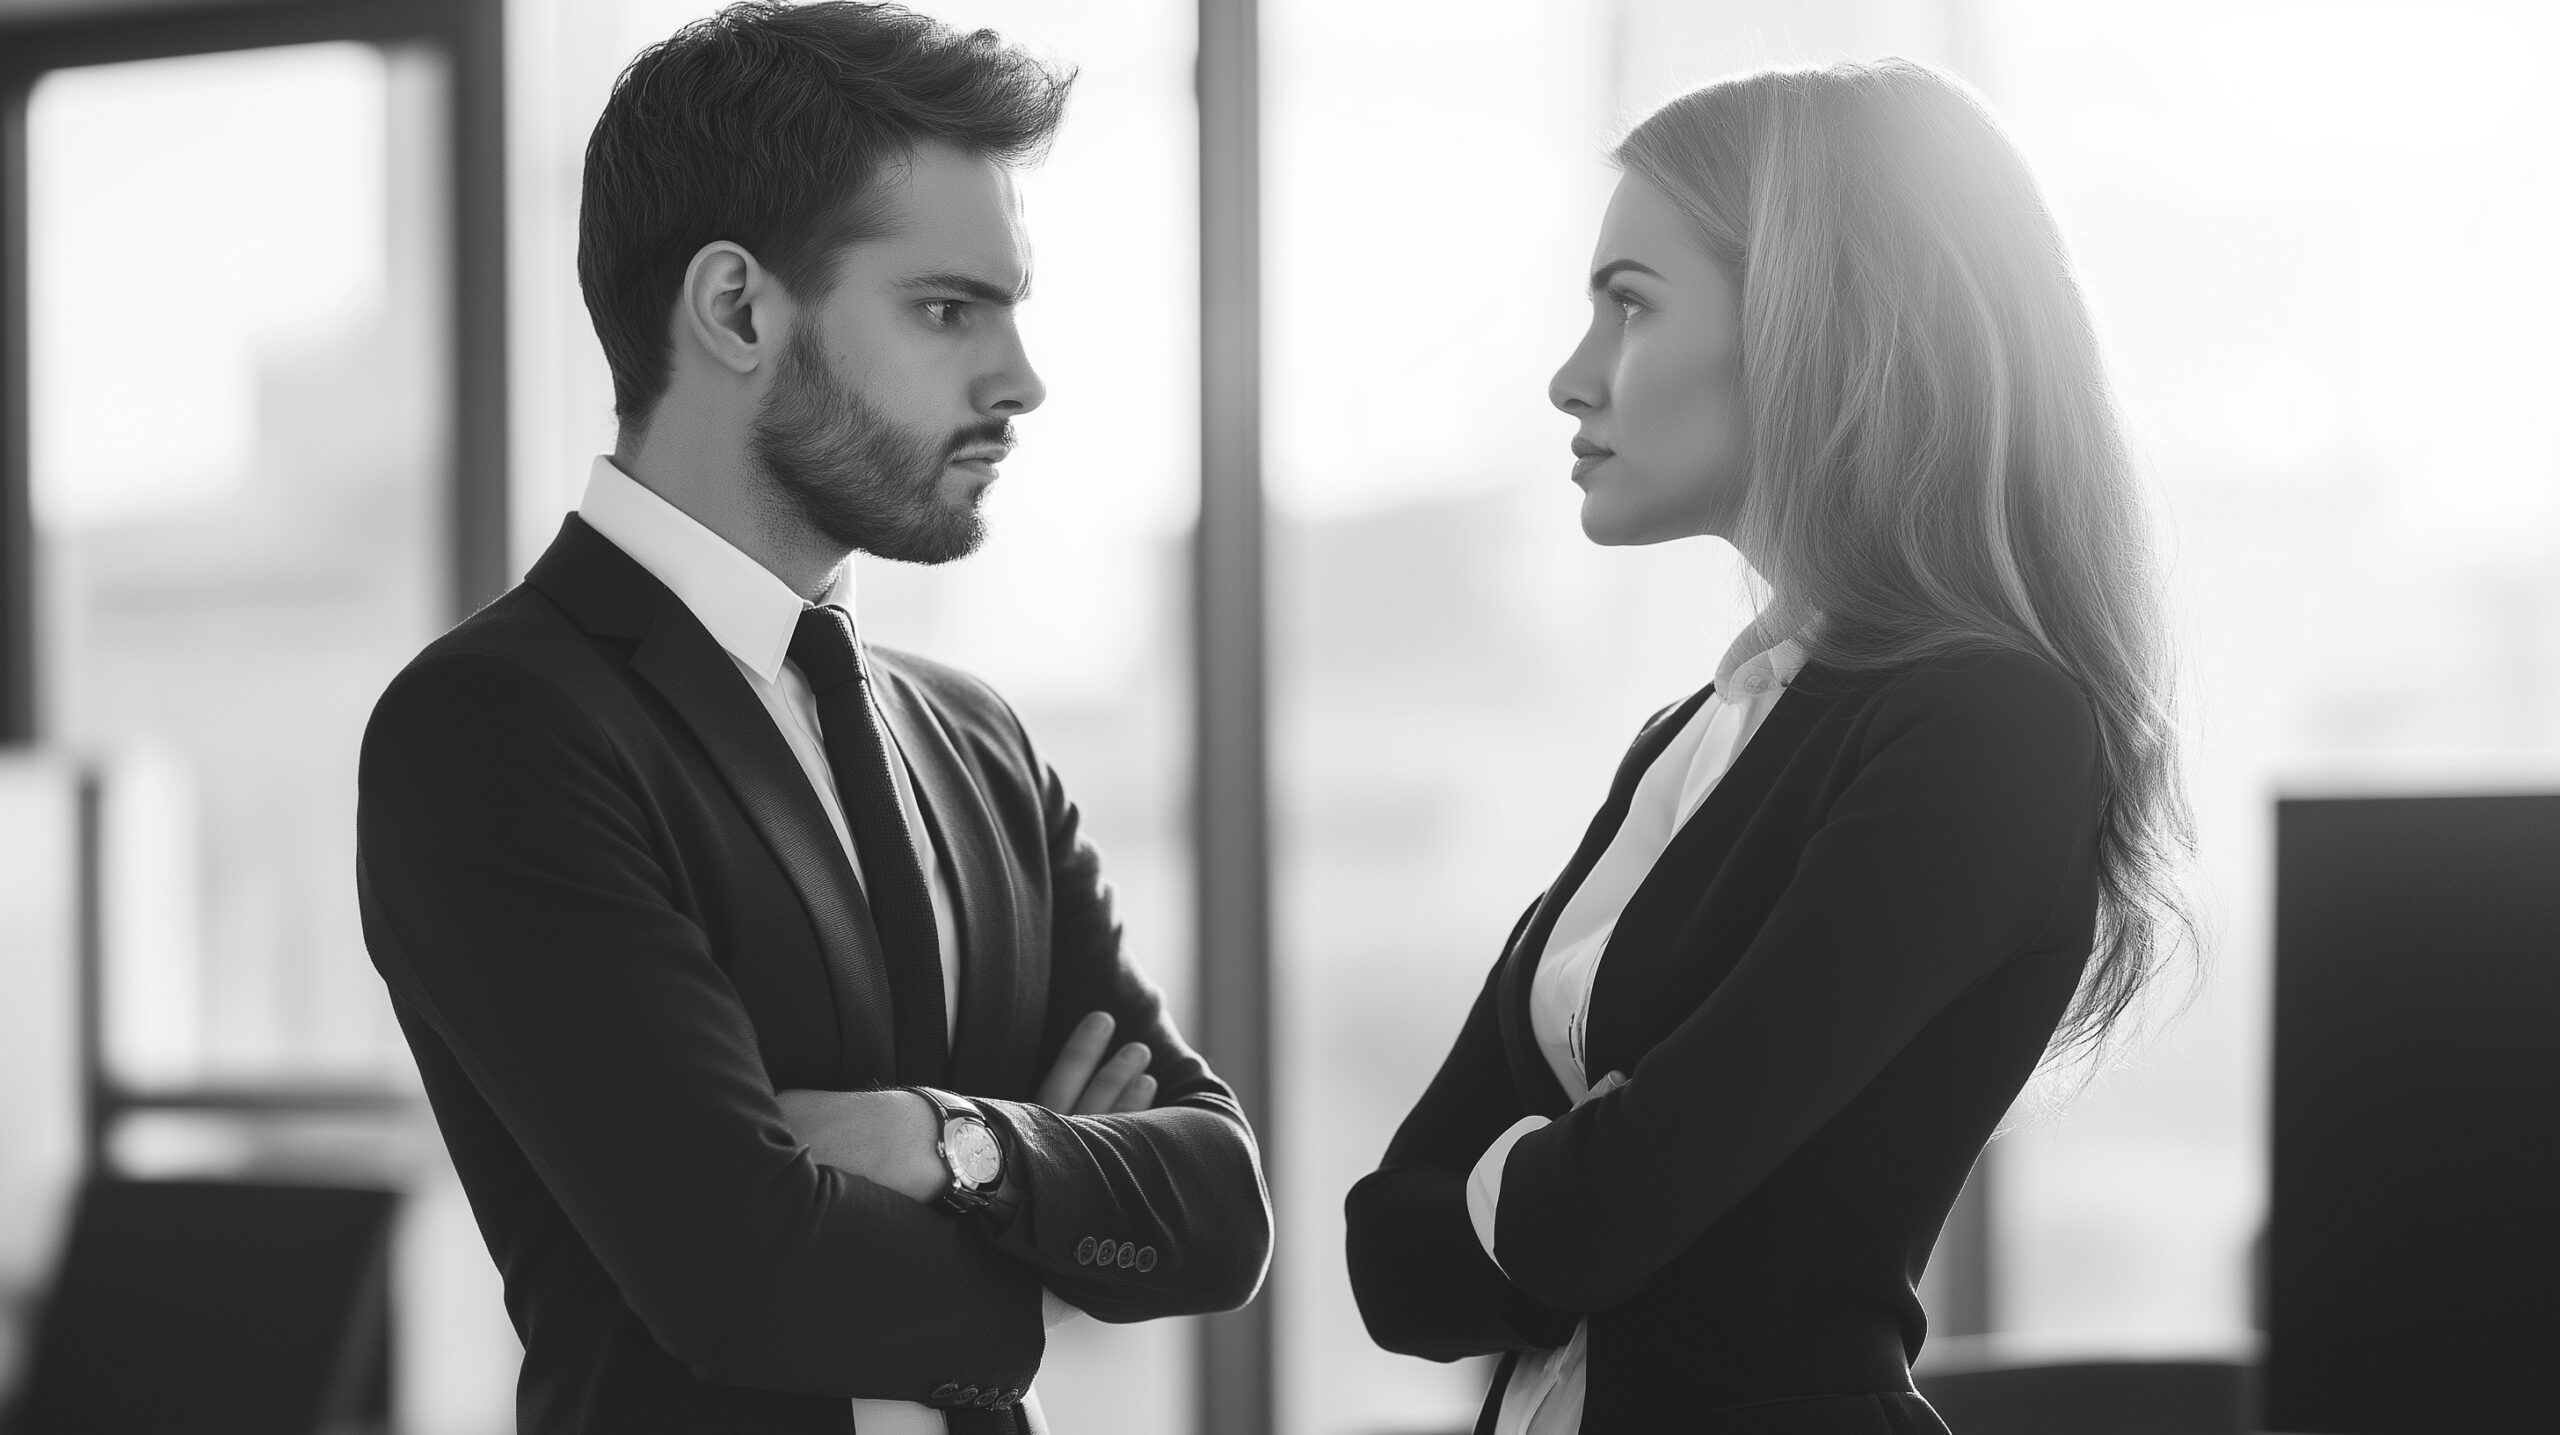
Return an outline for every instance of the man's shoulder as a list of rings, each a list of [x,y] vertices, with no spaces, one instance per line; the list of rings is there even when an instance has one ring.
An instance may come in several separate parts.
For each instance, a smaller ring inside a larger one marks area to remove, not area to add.
[[[866,651],[875,670],[911,688],[944,717],[1018,732],[1021,726],[1012,708],[989,682],[967,671],[907,650],[872,644]]]
[[[1015,781],[1037,789],[1044,781],[1045,764],[1031,735],[1011,705],[989,682],[968,671],[904,650],[873,645],[868,652],[880,684],[897,686],[914,706],[925,710],[973,763],[983,764],[982,775],[1005,772]]]
[[[426,645],[395,676],[374,707],[376,726],[393,712],[432,714],[499,702],[509,707],[546,706],[569,700],[607,674],[608,665],[595,639],[581,630],[554,601],[533,585],[521,582]]]

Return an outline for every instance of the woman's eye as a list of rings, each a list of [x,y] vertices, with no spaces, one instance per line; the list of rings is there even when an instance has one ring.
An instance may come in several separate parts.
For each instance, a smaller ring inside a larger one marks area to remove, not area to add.
[[[1631,294],[1622,290],[1612,290],[1606,296],[1608,301],[1618,309],[1622,323],[1632,321],[1645,307],[1641,301]]]

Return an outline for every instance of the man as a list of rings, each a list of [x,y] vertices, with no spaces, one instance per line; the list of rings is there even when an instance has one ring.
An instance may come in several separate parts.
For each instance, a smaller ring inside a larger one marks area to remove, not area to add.
[[[1079,1310],[1116,1322],[1235,1307],[1252,1297],[1267,1262],[1271,1224],[1254,1141],[1230,1092],[1186,1046],[1131,960],[1077,813],[1007,707],[980,682],[924,659],[861,645],[851,623],[849,553],[942,563],[977,546],[980,497],[1042,390],[1013,324],[1031,269],[1010,173],[1054,132],[1069,84],[984,31],[965,36],[889,5],[751,3],[691,25],[625,71],[589,143],[581,218],[580,278],[614,377],[620,441],[527,581],[422,652],[377,705],[362,752],[359,877],[366,931],[526,1343],[518,1416],[525,1432],[1036,1432],[1045,1428],[1027,1393],[1050,1322]]]

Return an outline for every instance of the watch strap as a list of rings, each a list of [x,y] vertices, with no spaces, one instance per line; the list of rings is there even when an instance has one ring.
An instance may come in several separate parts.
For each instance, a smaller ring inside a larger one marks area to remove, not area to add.
[[[946,1090],[923,1086],[910,1087],[935,1107],[935,1143],[949,1176],[949,1184],[936,1196],[934,1204],[957,1215],[977,1215],[988,1210],[999,1192],[1010,1187],[1011,1163],[1002,1131],[974,1102]],[[943,1145],[944,1135],[954,1120],[971,1121],[987,1134],[998,1155],[996,1181],[983,1186],[964,1186],[952,1155]]]

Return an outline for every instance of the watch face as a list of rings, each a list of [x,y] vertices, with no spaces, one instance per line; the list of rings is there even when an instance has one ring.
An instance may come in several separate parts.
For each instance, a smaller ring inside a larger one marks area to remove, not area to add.
[[[945,1130],[944,1145],[948,1161],[957,1179],[974,1188],[994,1184],[1001,1170],[1001,1150],[991,1132],[981,1123],[973,1119],[961,1118],[949,1122]]]

